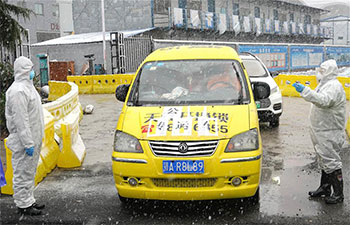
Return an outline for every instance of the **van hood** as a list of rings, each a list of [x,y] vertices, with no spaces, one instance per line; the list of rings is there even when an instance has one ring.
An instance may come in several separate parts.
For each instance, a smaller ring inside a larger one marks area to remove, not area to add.
[[[178,106],[174,107],[170,106],[144,107],[127,107],[122,127],[123,132],[127,133],[139,139],[146,140],[194,140],[223,139],[230,138],[239,133],[249,130],[249,105],[232,105],[228,106]]]

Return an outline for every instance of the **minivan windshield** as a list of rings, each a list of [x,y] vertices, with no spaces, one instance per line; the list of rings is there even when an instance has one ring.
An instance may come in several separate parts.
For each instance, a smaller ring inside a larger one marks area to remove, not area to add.
[[[249,96],[245,76],[244,78],[242,68],[239,62],[234,60],[178,60],[174,61],[157,61],[145,63],[139,73],[134,83],[132,91],[128,102],[134,105],[164,105],[203,104],[241,104],[247,102]]]
[[[246,69],[249,76],[250,77],[264,77],[268,76],[268,75],[264,67],[263,66],[258,60],[254,59],[242,59],[244,65]]]

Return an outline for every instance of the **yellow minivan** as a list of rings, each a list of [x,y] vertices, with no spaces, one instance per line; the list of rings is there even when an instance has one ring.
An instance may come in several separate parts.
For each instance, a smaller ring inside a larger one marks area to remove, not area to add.
[[[120,200],[125,203],[129,198],[163,200],[197,200],[243,198],[247,197],[258,202],[262,159],[262,151],[256,101],[268,97],[270,90],[267,84],[258,82],[251,84],[241,60],[234,49],[226,46],[179,46],[159,49],[150,54],[140,66],[131,85],[119,85],[115,94],[118,100],[125,102],[116,128],[112,157],[114,177]]]

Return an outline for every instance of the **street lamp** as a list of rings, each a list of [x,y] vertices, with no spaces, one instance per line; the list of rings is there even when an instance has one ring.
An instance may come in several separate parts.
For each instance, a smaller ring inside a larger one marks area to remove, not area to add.
[[[103,54],[104,66],[105,72],[107,68],[106,61],[106,50],[105,33],[105,25],[104,8],[104,0],[101,0],[101,7],[102,23],[102,27],[103,43]]]

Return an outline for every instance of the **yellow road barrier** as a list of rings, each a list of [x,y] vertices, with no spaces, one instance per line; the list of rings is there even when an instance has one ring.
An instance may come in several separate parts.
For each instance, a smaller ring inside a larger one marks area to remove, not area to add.
[[[60,150],[59,147],[54,138],[55,133],[54,126],[55,121],[53,116],[45,109],[43,109],[44,113],[45,125],[45,138],[44,136],[41,152],[41,159],[42,159],[48,173],[50,172],[56,167],[58,158],[60,154]]]
[[[311,89],[315,89],[317,85],[316,76],[312,75],[291,75],[281,74],[274,78],[276,82],[280,89],[283,96],[287,96],[300,97],[300,95],[295,89],[292,85],[293,83],[298,81],[299,82],[305,85],[310,87]],[[350,100],[350,77],[338,77],[338,79],[343,86],[343,87],[345,91],[347,100]],[[347,131],[348,136],[350,139],[350,118],[349,116],[346,129]]]
[[[60,139],[60,146],[61,152],[58,159],[57,164],[58,167],[71,168],[80,166],[82,164],[86,151],[85,145],[84,145],[79,133],[79,122],[82,117],[82,108],[80,102],[79,103],[78,86],[71,82],[49,81],[50,90],[61,87],[60,85],[64,86],[68,84],[70,88],[69,92],[57,99],[53,102],[45,104],[44,107],[54,116],[55,120],[55,132]]]
[[[114,93],[117,87],[118,86],[122,84],[129,84],[131,83],[133,78],[134,78],[134,74],[115,74],[111,75],[98,75],[76,76],[68,76],[67,79],[68,81],[73,82],[79,87],[79,93],[82,94],[103,94]]]
[[[293,83],[298,81],[299,82],[305,85],[310,87],[311,89],[315,89],[317,85],[316,76],[312,75],[291,75],[281,74],[274,78],[276,82],[280,89],[283,96],[287,96],[300,97],[300,95],[295,89],[292,85]],[[338,77],[338,79],[342,84],[343,85],[348,101],[350,98],[350,77]]]
[[[63,96],[69,92],[71,88],[69,84],[66,82],[49,82],[49,90],[50,90],[48,98],[49,101],[54,101],[60,97]]]
[[[88,94],[92,93],[93,89],[93,76],[68,76],[67,79],[70,82],[72,82],[76,84],[79,88],[79,93],[82,94]]]
[[[7,138],[6,140],[5,138],[4,142],[6,153],[6,168],[5,175],[6,183],[7,183],[5,186],[1,187],[1,193],[4,194],[13,195],[13,176],[12,159],[11,161],[12,154],[11,152],[6,145]]]
[[[62,149],[58,159],[57,166],[65,168],[80,167],[82,163],[86,153],[86,149],[84,144],[79,133],[79,120],[80,110],[75,110],[64,119],[61,124],[62,136]]]
[[[47,110],[43,109],[44,113],[45,127],[45,136],[44,136],[40,154],[35,176],[35,186],[49,173],[56,167],[57,160],[60,153],[59,148],[57,144],[54,139],[54,118]],[[13,195],[13,173],[12,162],[11,157],[12,159],[12,154],[11,150],[7,147],[6,143],[7,139],[5,139],[6,161],[6,168],[5,177],[7,185],[1,188],[1,192],[4,194]]]

